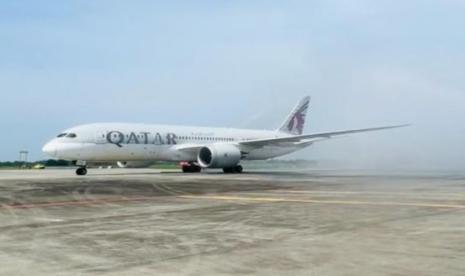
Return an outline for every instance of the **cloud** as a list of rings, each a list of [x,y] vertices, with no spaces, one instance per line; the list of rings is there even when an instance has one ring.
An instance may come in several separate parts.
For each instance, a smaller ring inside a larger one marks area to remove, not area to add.
[[[98,121],[118,121],[199,125],[252,127],[275,129],[298,99],[309,94],[313,97],[307,131],[314,132],[409,122],[415,124],[412,128],[374,134],[362,134],[319,144],[294,156],[312,159],[331,159],[349,165],[387,167],[465,167],[461,157],[465,128],[462,122],[465,112],[461,105],[465,99],[463,73],[465,36],[459,27],[464,24],[463,5],[460,1],[413,1],[400,4],[390,1],[242,1],[228,2],[200,1],[195,4],[164,3],[144,1],[129,4],[124,1],[103,1],[81,4],[24,1],[5,5],[4,16],[0,16],[0,39],[5,42],[0,45],[0,87],[3,95],[0,104],[0,126],[9,131],[0,147],[0,159],[16,159],[18,149],[29,148],[32,158],[41,158],[40,146],[60,130],[76,124]]]

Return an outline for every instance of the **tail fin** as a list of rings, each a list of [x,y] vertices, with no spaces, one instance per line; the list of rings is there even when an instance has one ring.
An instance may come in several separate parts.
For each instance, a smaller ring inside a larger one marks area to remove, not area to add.
[[[289,115],[285,121],[282,125],[278,130],[279,131],[295,135],[301,135],[304,129],[306,116],[310,101],[310,97],[308,96],[299,101],[299,102]]]

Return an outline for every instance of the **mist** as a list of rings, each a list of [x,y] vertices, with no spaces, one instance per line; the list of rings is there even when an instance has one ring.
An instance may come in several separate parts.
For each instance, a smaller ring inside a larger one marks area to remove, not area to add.
[[[426,169],[459,170],[465,168],[465,100],[463,71],[465,62],[464,5],[461,1],[409,1],[405,3],[386,1],[202,1],[193,3],[146,1],[100,1],[96,2],[18,1],[0,4],[0,48],[2,55],[0,62],[0,125],[3,131],[0,146],[0,160],[16,160],[20,149],[29,149],[31,159],[46,158],[40,151],[42,145],[63,129],[79,124],[108,121],[276,129],[299,99],[307,95],[312,97],[305,133],[311,133],[409,123],[411,127],[380,132],[359,134],[325,141],[285,158],[311,159],[338,166],[374,169]]]

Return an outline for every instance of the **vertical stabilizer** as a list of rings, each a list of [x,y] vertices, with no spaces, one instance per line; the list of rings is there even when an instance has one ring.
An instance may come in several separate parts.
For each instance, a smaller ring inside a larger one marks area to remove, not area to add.
[[[287,133],[294,135],[301,135],[304,129],[307,111],[309,107],[310,99],[309,95],[300,101],[299,102],[289,115],[282,125],[278,130],[279,131]]]

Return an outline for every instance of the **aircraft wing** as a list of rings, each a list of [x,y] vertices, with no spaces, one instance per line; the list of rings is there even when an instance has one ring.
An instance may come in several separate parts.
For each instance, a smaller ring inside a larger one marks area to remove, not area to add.
[[[293,143],[311,143],[332,138],[333,136],[337,136],[356,133],[384,130],[403,127],[409,126],[409,124],[405,124],[403,125],[385,126],[381,127],[369,128],[349,130],[332,132],[328,132],[320,133],[305,135],[300,135],[284,137],[276,138],[261,139],[248,141],[239,142],[239,145],[245,146],[256,147],[260,147],[272,145],[279,145]]]
[[[180,144],[175,146],[175,149],[180,151],[189,152],[197,153],[201,148],[205,146],[206,145],[198,144]]]

